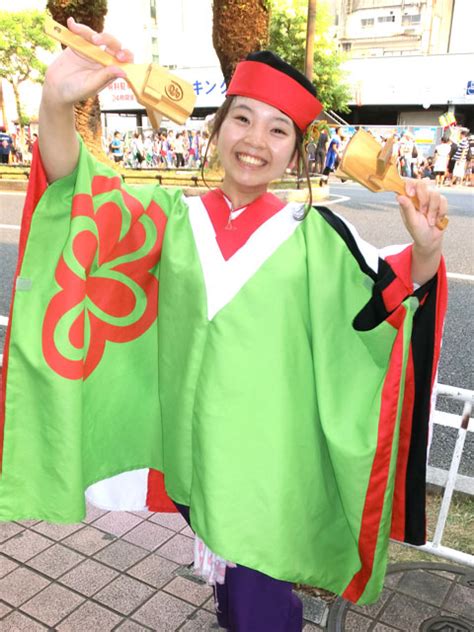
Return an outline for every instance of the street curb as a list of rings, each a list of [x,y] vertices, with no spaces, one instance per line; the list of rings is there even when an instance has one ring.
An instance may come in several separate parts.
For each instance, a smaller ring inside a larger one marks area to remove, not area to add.
[[[27,188],[28,182],[27,180],[12,180],[0,179],[0,192],[13,192],[22,191],[26,192]]]
[[[330,610],[328,604],[323,599],[309,595],[301,591],[294,591],[303,604],[303,619],[307,622],[313,623],[323,628],[326,627]]]
[[[297,201],[304,202],[307,198],[307,189],[282,189],[270,191],[285,201]],[[27,180],[12,180],[0,179],[0,192],[26,192],[28,184]],[[316,186],[312,188],[312,195],[313,203],[317,203],[329,198],[329,186]],[[195,196],[204,194],[209,190],[205,187],[182,187],[184,196]],[[176,189],[181,187],[173,185],[161,185],[165,188]]]

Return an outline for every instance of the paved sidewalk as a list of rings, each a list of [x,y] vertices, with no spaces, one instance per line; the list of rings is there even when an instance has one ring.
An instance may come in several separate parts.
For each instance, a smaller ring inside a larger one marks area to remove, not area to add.
[[[176,631],[218,630],[213,607],[212,590],[193,576],[188,567],[193,557],[193,533],[179,514],[107,512],[90,507],[84,523],[71,525],[54,525],[39,521],[0,523],[0,632],[55,630],[62,632],[107,632],[113,630],[132,632],[151,630],[162,632]],[[304,632],[314,632],[321,629],[309,624]]]
[[[85,522],[73,525],[52,525],[44,522],[0,523],[0,632],[55,630],[62,632],[136,632],[150,630],[161,632],[219,630],[214,615],[211,589],[195,578],[188,568],[193,556],[192,532],[179,514],[127,513],[110,513],[90,507]],[[466,569],[421,569],[402,569],[389,573],[382,599],[374,606],[357,608],[339,599],[331,608],[327,630],[392,632],[397,630],[431,632],[469,632],[474,630],[474,572],[468,573]],[[325,604],[305,598],[305,617],[318,621]],[[457,627],[440,627],[434,617],[441,613],[456,621]],[[324,629],[306,620],[303,632],[317,632]],[[439,627],[418,627],[429,618]]]
[[[390,566],[386,576],[384,589],[378,602],[369,606],[358,607],[341,600],[336,601],[330,612],[327,632],[391,632],[395,630],[410,632],[474,632],[474,569],[447,564],[433,558],[433,562],[396,564]]]

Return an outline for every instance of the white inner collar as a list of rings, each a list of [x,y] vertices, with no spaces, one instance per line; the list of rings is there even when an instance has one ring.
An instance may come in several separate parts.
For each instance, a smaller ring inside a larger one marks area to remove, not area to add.
[[[230,219],[235,219],[247,209],[248,205],[241,207],[234,211],[232,209],[232,204],[230,199],[224,194],[223,195],[224,199],[226,202],[231,212],[230,213]]]

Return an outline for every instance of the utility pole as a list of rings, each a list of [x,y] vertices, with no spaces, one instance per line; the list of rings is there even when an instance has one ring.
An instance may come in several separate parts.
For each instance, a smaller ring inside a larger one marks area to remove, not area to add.
[[[313,78],[313,68],[314,46],[315,29],[316,19],[316,0],[308,0],[307,36],[306,37],[306,52],[304,73],[311,82]]]

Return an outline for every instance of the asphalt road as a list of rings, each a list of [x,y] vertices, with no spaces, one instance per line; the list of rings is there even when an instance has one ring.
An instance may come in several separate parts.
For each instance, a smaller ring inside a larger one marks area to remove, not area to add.
[[[446,189],[442,192],[448,197],[450,222],[445,238],[445,255],[449,278],[449,304],[438,377],[440,383],[474,390],[474,340],[473,331],[474,297],[474,193],[469,189]],[[326,202],[331,209],[341,214],[356,226],[364,239],[377,246],[408,242],[409,238],[400,219],[395,196],[390,193],[374,194],[351,182],[341,183],[331,183],[331,198]],[[8,315],[13,278],[16,262],[19,231],[14,227],[20,224],[24,194],[0,192],[0,317]],[[437,467],[448,468],[456,435],[453,429],[436,427],[430,463]],[[459,473],[474,477],[474,432],[469,432]],[[462,405],[440,400],[437,407],[445,411],[460,413]],[[0,352],[3,351],[5,328],[0,326]]]

